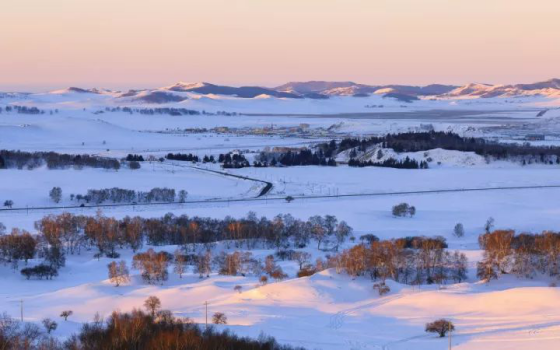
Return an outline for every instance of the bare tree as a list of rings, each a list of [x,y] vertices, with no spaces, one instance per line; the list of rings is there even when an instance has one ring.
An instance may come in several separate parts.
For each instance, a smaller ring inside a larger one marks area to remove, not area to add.
[[[186,263],[186,259],[185,257],[179,249],[176,249],[174,253],[174,272],[179,275],[180,279],[185,272],[187,264]]]
[[[42,323],[44,327],[48,334],[57,329],[58,324],[54,321],[49,318],[46,318],[42,320]]]
[[[185,203],[188,196],[188,192],[184,190],[180,190],[178,193],[178,199],[180,203]]]
[[[352,228],[344,221],[341,221],[337,226],[335,231],[336,243],[337,241],[336,247],[337,252],[339,248],[339,247],[352,232]]]
[[[312,235],[317,241],[317,249],[320,249],[320,246],[323,241],[326,237],[327,233],[327,231],[325,227],[325,221],[321,216],[317,215],[309,218],[310,231]]]
[[[283,271],[280,266],[277,266],[273,256],[271,255],[270,255],[266,257],[265,262],[264,271],[272,278],[277,281],[285,279],[287,276]]]
[[[129,282],[130,280],[129,271],[125,261],[121,260],[119,263],[112,261],[108,266],[108,272],[110,280],[113,284],[114,282],[117,287],[121,285],[120,284]]]
[[[66,322],[69,316],[70,317],[73,313],[73,311],[71,310],[65,310],[61,312],[60,317],[63,317]]]
[[[299,270],[302,270],[304,265],[308,263],[310,263],[309,262],[311,258],[311,254],[307,252],[295,252],[294,255],[294,259],[298,262],[299,266]]]
[[[49,193],[49,195],[52,201],[56,203],[59,203],[62,197],[62,189],[59,187],[53,187]]]
[[[141,275],[144,280],[145,281],[150,284],[154,284],[157,282],[161,282],[161,284],[168,279],[168,254],[165,252],[155,252],[151,247],[147,252],[134,255],[133,260],[133,266],[141,271]]]
[[[460,238],[464,236],[464,228],[462,224],[461,223],[457,223],[454,228],[454,232],[453,232],[456,237]]]
[[[494,223],[495,221],[493,217],[489,217],[486,222],[484,226],[484,228],[486,233],[490,233],[494,226]]]
[[[199,274],[201,279],[205,274],[207,278],[211,272],[212,268],[212,256],[210,250],[207,250],[205,254],[199,254],[197,261],[197,265],[196,267]]]
[[[155,296],[150,296],[145,300],[144,305],[145,309],[151,314],[152,318],[155,318],[157,311],[161,309],[161,303],[160,299]]]
[[[227,324],[227,318],[225,314],[220,312],[215,312],[212,318],[213,323],[216,324]]]

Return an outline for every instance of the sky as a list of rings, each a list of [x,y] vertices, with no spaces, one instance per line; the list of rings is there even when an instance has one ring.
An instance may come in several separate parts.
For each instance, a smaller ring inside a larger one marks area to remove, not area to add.
[[[560,1],[555,0],[187,0],[2,0],[0,15],[0,90],[39,90],[71,86],[116,88],[120,89],[167,86],[179,81],[192,82],[206,81],[220,84],[276,86],[289,81],[325,80],[348,81],[371,84],[422,84],[438,83],[461,84],[470,82],[499,83],[534,82],[560,76]]]

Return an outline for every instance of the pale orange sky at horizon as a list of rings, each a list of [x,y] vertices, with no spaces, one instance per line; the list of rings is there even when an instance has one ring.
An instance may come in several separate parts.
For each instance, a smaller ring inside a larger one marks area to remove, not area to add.
[[[38,90],[72,86],[117,88],[121,89],[164,86],[179,81],[207,81],[220,84],[274,86],[290,81],[324,80],[351,81],[369,84],[422,84],[438,83],[463,84],[468,82],[507,83],[535,82],[560,76],[560,31],[557,24],[560,17],[560,1],[552,0],[223,0],[4,0],[0,14],[0,90]]]

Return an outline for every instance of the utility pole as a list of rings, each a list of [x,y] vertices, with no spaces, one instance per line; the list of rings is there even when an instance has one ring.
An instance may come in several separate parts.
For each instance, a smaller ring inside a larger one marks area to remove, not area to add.
[[[21,322],[23,322],[23,301],[21,298],[20,303],[20,312]]]
[[[206,314],[205,321],[206,319],[205,323],[205,327],[207,331],[208,327],[208,303],[209,302],[205,301],[205,316]]]
[[[453,349],[452,348],[452,337],[451,332],[452,334],[452,327],[451,329],[452,325],[450,320],[448,325],[449,329],[449,332],[448,330],[449,336],[449,347],[448,345],[449,350]]]

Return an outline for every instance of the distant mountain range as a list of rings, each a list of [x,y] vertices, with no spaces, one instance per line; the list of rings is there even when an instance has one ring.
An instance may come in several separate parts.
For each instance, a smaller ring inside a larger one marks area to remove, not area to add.
[[[342,82],[317,81],[299,82],[292,82],[279,86],[271,88],[256,86],[244,86],[238,87],[219,85],[204,82],[200,83],[188,83],[180,82],[170,86],[155,89],[133,90],[126,92],[114,91],[103,89],[86,89],[75,87],[50,92],[50,94],[82,94],[111,95],[119,99],[127,99],[150,103],[167,103],[178,102],[191,98],[193,94],[205,96],[227,96],[246,99],[271,97],[289,99],[327,99],[337,96],[343,96],[366,97],[373,94],[389,98],[394,98],[404,102],[412,102],[421,98],[444,99],[464,99],[527,96],[540,96],[560,98],[560,79],[553,79],[531,84],[497,85],[474,83],[461,86],[434,84],[423,86],[401,85],[368,85],[356,83],[350,81]]]
[[[335,96],[349,96],[362,97],[374,94],[392,97],[400,96],[411,99],[432,96],[436,98],[480,98],[526,96],[539,95],[543,96],[560,97],[560,79],[553,79],[531,84],[504,85],[469,84],[462,86],[435,84],[424,86],[400,85],[368,85],[355,83],[350,81],[346,82],[313,81],[305,82],[292,82],[273,88],[250,86],[234,87],[217,85],[206,83],[197,83],[193,84],[179,83],[163,89],[168,91],[191,92],[207,95],[225,95],[243,98],[253,98],[261,96],[268,96],[282,98],[300,98],[325,99]]]

